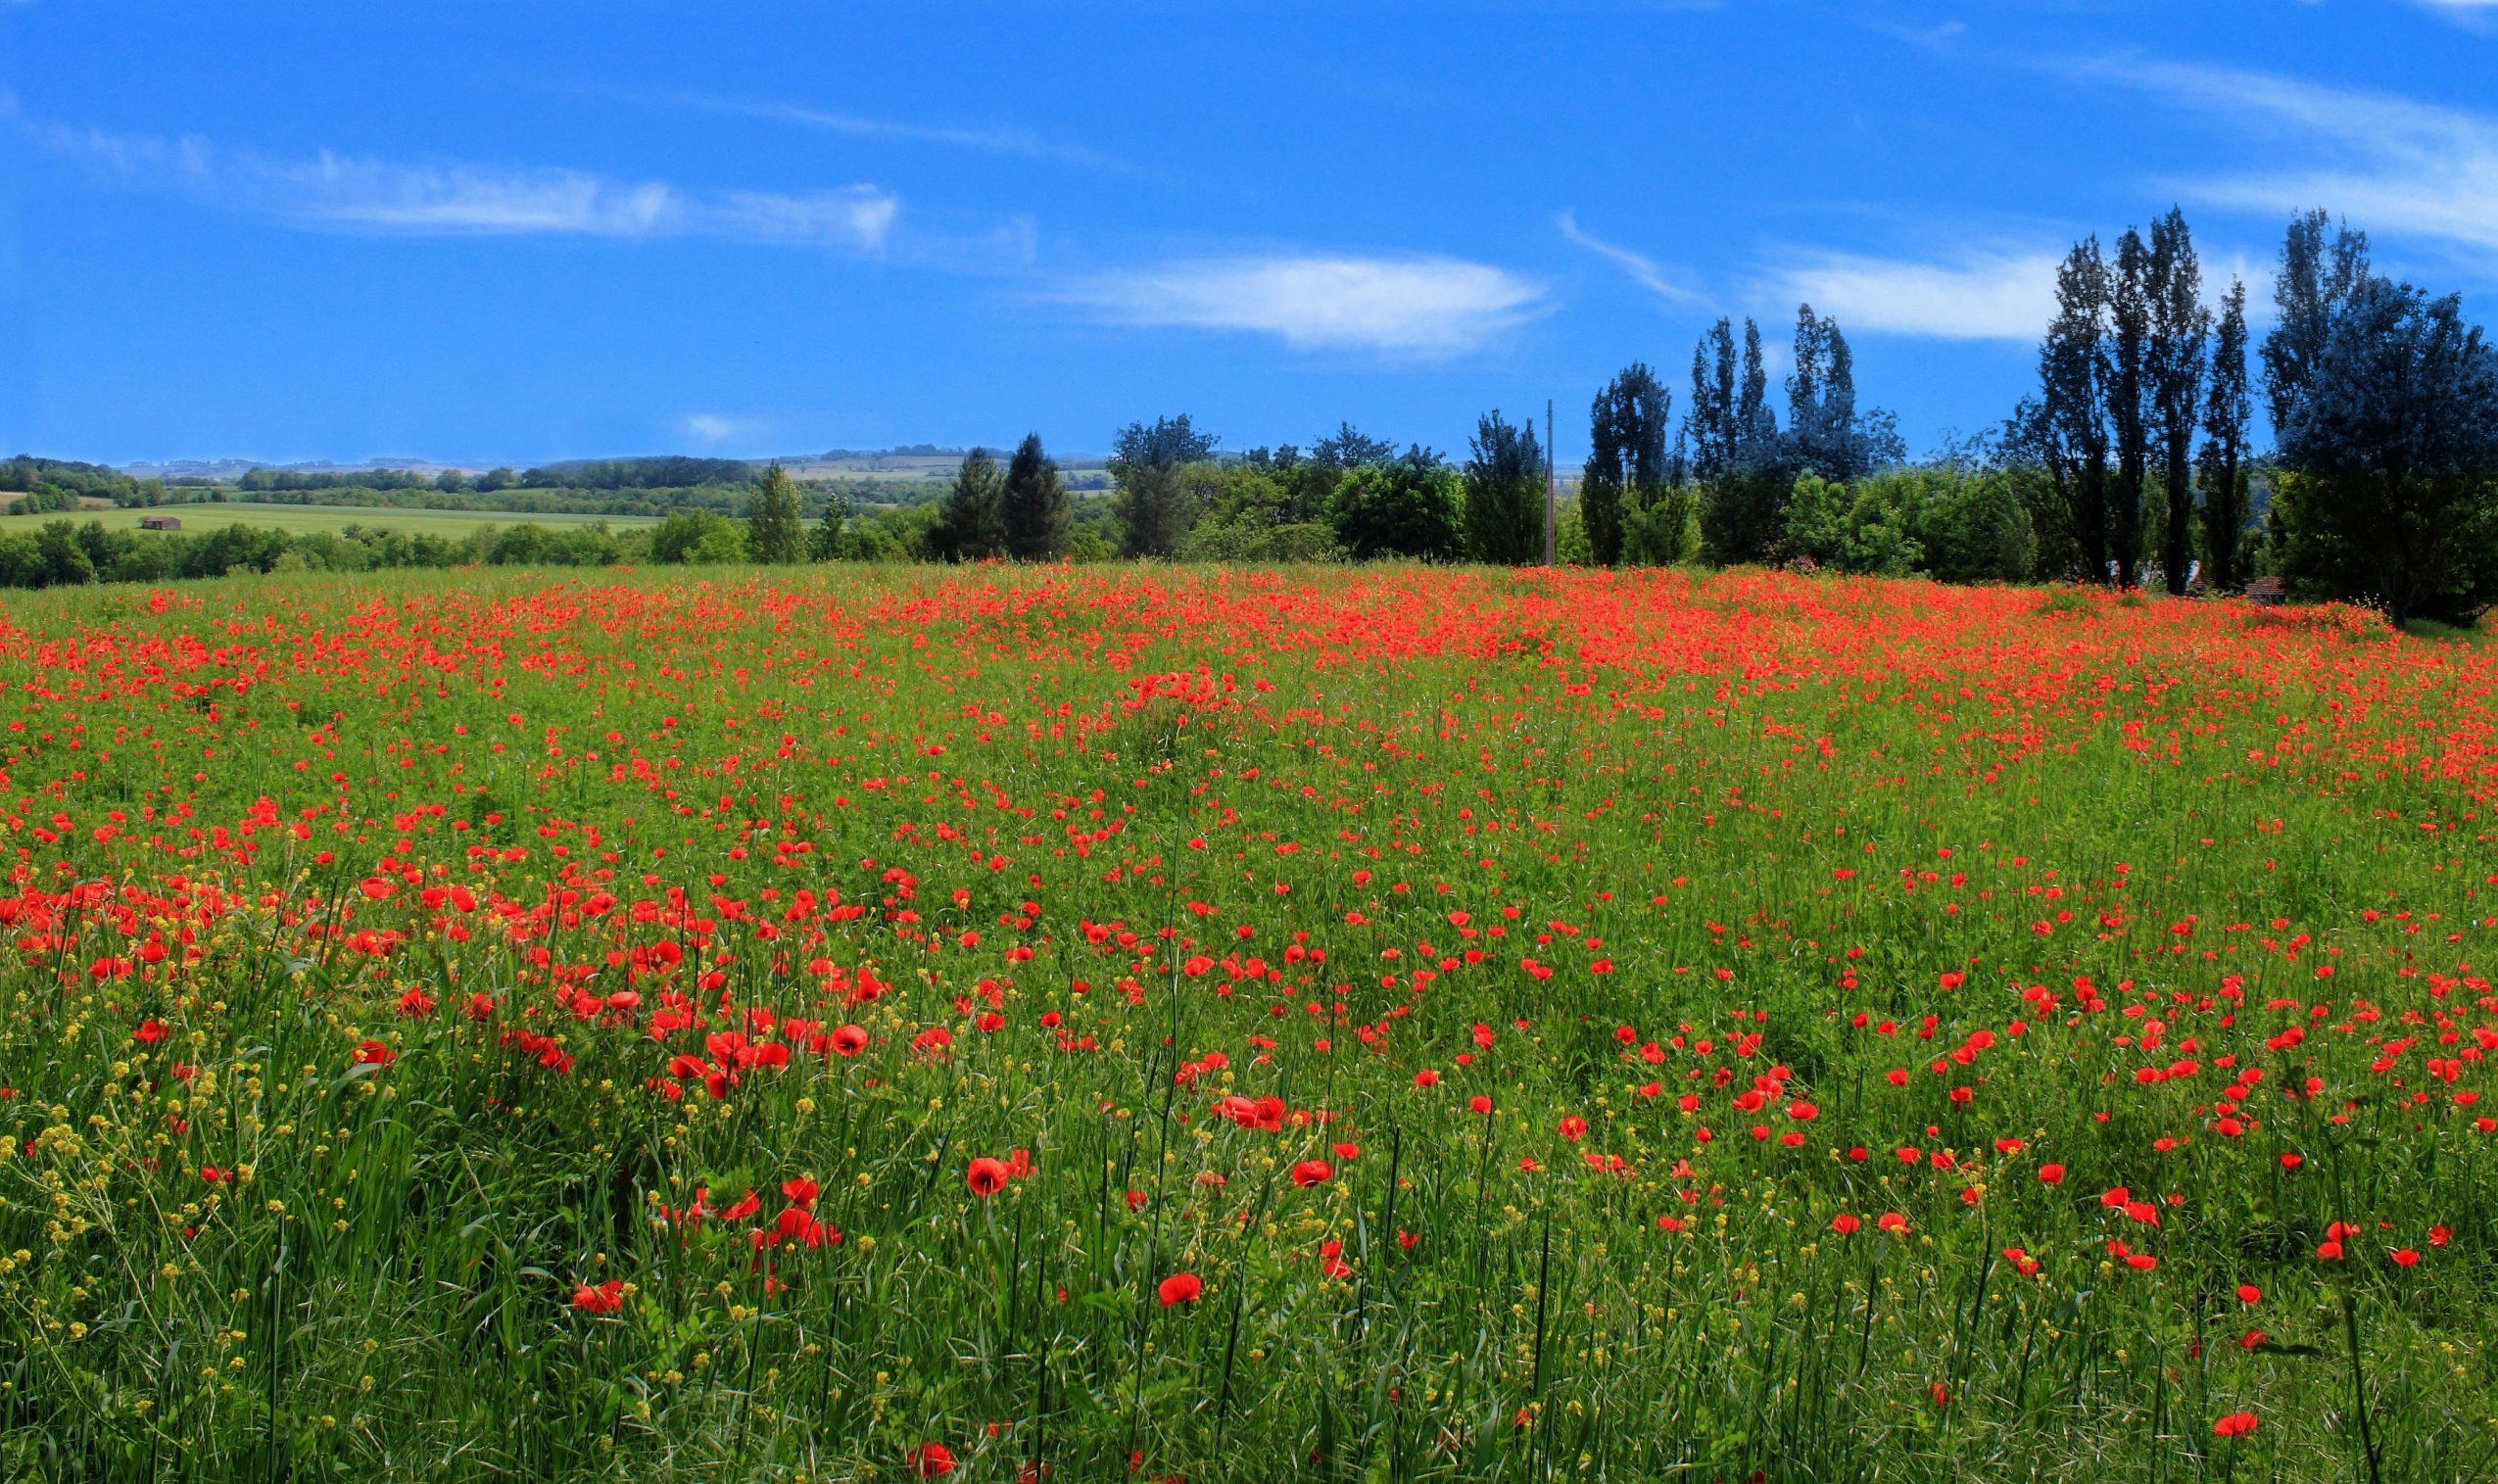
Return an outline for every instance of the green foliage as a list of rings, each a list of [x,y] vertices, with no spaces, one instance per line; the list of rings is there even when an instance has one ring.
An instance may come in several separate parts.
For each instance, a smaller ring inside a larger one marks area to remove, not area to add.
[[[1024,561],[1053,561],[1065,554],[1071,515],[1068,494],[1056,463],[1045,453],[1038,433],[1026,436],[1011,457],[1004,481],[1002,517],[1006,554]]]
[[[1480,417],[1464,472],[1465,496],[1464,523],[1469,553],[1475,560],[1503,565],[1519,565],[1541,560],[1543,553],[1543,520],[1548,467],[1530,418],[1523,426],[1512,426],[1496,408]]]
[[[2200,414],[2211,314],[2202,305],[2199,265],[2182,211],[2174,209],[2153,222],[2148,275],[2150,334],[2145,382],[2160,463],[2158,478],[2165,517],[2160,524],[2160,566],[2167,589],[2173,596],[2186,592],[2193,546],[2192,444]]]
[[[1119,553],[1131,558],[1168,557],[1177,553],[1179,543],[1194,524],[1198,511],[1179,467],[1140,462],[1123,469],[1114,503],[1121,535]]]
[[[1391,556],[1439,561],[1462,559],[1465,551],[1463,480],[1445,464],[1408,457],[1356,469],[1339,484],[1329,505],[1329,522],[1342,545],[1358,559]]]
[[[1005,485],[1003,472],[986,450],[974,449],[964,455],[932,536],[932,555],[948,561],[975,561],[1006,555]]]
[[[1580,493],[1582,515],[1597,561],[1610,566],[1623,559],[1626,521],[1649,504],[1670,480],[1664,445],[1671,410],[1671,395],[1643,362],[1632,362],[1599,392],[1590,409],[1590,454],[1583,470]]]
[[[2282,571],[2302,588],[2380,605],[2399,626],[2415,615],[2467,622],[2498,598],[2498,357],[2478,326],[2465,325],[2457,297],[2434,300],[2409,285],[2368,276],[2335,308],[2322,349],[2307,364],[2307,380],[2290,401],[2289,422],[2280,430],[2282,474],[2275,479],[2275,504],[2285,533]]]
[[[2247,428],[2250,417],[2244,285],[2234,278],[2216,330],[2202,419],[2207,437],[2197,461],[2196,486],[2201,499],[2203,580],[2208,591],[2234,592],[2247,570],[2238,557],[2249,524]]]
[[[2106,523],[2109,556],[2117,586],[2131,588],[2138,581],[2143,559],[2142,491],[2148,475],[2152,420],[2151,390],[2153,254],[2137,229],[2130,227],[2121,235],[2109,284],[2105,368],[2099,384],[2115,465],[2113,480],[2106,488]]]
[[[740,562],[748,559],[746,541],[738,524],[708,509],[695,509],[674,513],[653,530],[650,539],[650,560],[668,564],[712,564]]]
[[[1622,558],[1628,563],[1642,565],[1675,565],[1691,560],[1699,553],[1700,542],[1698,491],[1688,484],[1678,484],[1652,493],[1647,505],[1625,511],[1622,524]]]
[[[2017,470],[1973,471],[1933,466],[1885,470],[1848,487],[1808,474],[1799,478],[1785,503],[1781,547],[1792,556],[1808,558],[1819,567],[1855,575],[1903,576],[1921,574],[1951,582],[2017,582],[2030,578],[2037,551]]]
[[[1322,523],[1253,524],[1205,521],[1194,528],[1181,541],[1177,554],[1184,561],[1254,564],[1340,562],[1349,558],[1333,528]]]
[[[745,540],[749,559],[761,564],[793,564],[807,559],[806,539],[795,485],[776,461],[760,476],[748,501]]]

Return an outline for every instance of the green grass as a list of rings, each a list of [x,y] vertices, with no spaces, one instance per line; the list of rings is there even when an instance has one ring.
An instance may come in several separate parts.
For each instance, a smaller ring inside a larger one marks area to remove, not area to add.
[[[2407,631],[2410,637],[2426,641],[2449,641],[2474,646],[2484,646],[2498,642],[2498,631],[2494,631],[2485,616],[2480,622],[2468,626],[2457,626],[2430,619],[2413,619]]]
[[[352,525],[458,540],[488,526],[504,528],[529,522],[552,528],[605,522],[617,529],[657,524],[651,517],[441,510],[343,505],[302,505],[231,502],[195,503],[156,508],[96,508],[62,514],[0,516],[0,533],[23,527],[31,531],[47,519],[97,520],[112,530],[137,530],[143,517],[163,514],[180,519],[185,534],[242,525],[296,534],[334,533]]]
[[[0,636],[0,1477],[897,1480],[950,1459],[958,1480],[2446,1480],[2486,1477],[2497,1442],[2498,1107],[2485,1099],[2498,1041],[2497,650],[2386,639],[2369,614],[1740,574],[1119,568],[326,575],[9,596]]]

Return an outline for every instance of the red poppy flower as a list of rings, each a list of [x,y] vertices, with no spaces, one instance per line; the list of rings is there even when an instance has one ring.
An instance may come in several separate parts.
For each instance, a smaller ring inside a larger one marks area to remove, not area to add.
[[[993,1195],[1005,1186],[1009,1177],[1009,1169],[1002,1160],[985,1156],[972,1159],[967,1168],[966,1184],[974,1194],[985,1197]]]
[[[1297,1186],[1308,1187],[1330,1180],[1335,1171],[1324,1161],[1312,1159],[1298,1162],[1291,1168],[1291,1178]]]
[[[1194,1273],[1179,1273],[1165,1277],[1158,1286],[1158,1295],[1161,1306],[1167,1308],[1186,1303],[1193,1303],[1201,1297],[1203,1284]]]

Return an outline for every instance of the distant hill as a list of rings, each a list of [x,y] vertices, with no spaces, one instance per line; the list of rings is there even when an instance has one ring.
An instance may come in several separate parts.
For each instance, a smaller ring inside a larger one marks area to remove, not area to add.
[[[241,458],[140,460],[122,464],[120,470],[134,478],[240,484],[254,470],[286,477],[273,487],[293,489],[368,484],[353,476],[382,474],[431,479],[448,472],[473,477],[499,467],[518,469],[514,484],[539,488],[684,488],[697,485],[741,482],[767,463],[778,461],[796,478],[921,479],[949,477],[968,449],[924,443],[875,450],[841,449],[745,459],[677,455],[621,455],[558,460],[530,466],[399,456],[347,461],[318,460],[284,462]],[[1105,468],[1105,455],[1058,453],[1053,455],[1081,488],[1083,474]],[[1010,450],[1003,446],[989,449],[1002,459]]]

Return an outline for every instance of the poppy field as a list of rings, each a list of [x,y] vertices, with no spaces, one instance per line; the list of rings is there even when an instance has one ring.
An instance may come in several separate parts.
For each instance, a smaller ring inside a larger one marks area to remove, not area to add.
[[[2398,637],[2373,614],[1778,574],[1378,568],[1266,572],[1174,568],[295,578],[13,597],[0,640],[0,1475],[15,1478],[1029,1480],[2468,1479],[2498,1472],[2498,1102],[2485,1098],[2498,1040],[2498,648]]]

